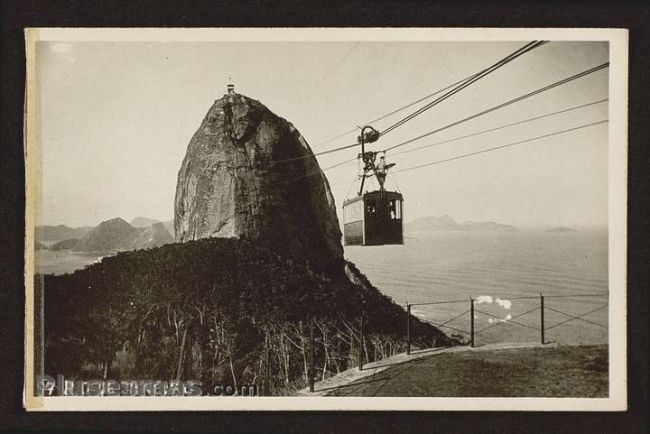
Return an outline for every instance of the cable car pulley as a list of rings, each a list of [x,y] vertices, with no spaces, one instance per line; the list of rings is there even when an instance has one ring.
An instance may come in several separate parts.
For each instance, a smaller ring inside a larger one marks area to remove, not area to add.
[[[403,198],[401,193],[394,191],[386,191],[384,185],[388,170],[396,164],[387,164],[383,155],[377,160],[378,153],[373,151],[366,151],[365,145],[377,141],[381,134],[371,126],[363,126],[357,142],[361,145],[361,152],[357,157],[363,164],[360,177],[361,182],[358,194],[355,198],[345,200],[343,206],[344,230],[344,245],[365,245],[403,244],[402,206]],[[364,193],[365,179],[374,175],[378,182],[380,189]]]

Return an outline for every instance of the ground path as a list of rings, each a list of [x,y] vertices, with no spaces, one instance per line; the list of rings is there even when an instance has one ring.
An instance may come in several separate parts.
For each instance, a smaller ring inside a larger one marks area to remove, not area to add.
[[[564,346],[553,344],[497,344],[471,348],[467,346],[416,351],[409,355],[401,354],[366,365],[362,371],[354,368],[316,384],[314,394],[304,389],[297,393],[304,396],[446,396],[467,397],[471,396],[514,397],[603,397],[607,396],[608,380],[608,351],[606,345],[586,345]]]

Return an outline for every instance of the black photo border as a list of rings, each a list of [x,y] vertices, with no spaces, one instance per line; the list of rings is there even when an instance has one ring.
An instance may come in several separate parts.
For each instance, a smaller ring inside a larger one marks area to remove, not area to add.
[[[650,8],[644,2],[564,1],[405,1],[330,1],[326,2],[242,0],[232,2],[216,1],[179,1],[0,0],[0,19],[2,23],[0,165],[0,301],[2,325],[0,329],[0,429],[23,429],[49,431],[246,432],[446,432],[474,432],[517,433],[521,432],[622,433],[648,432],[648,302],[650,253],[648,247],[650,164],[648,125],[650,117],[649,98]],[[23,31],[24,27],[574,27],[625,28],[629,31],[628,257],[628,411],[608,413],[584,412],[282,412],[224,412],[26,413],[22,406],[24,315],[24,241],[25,179],[23,141],[23,117],[25,78],[25,51]]]

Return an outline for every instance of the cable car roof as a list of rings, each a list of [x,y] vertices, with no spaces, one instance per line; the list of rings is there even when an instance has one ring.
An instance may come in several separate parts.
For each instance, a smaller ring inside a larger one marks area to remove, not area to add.
[[[381,198],[385,198],[389,200],[394,199],[403,200],[403,196],[401,193],[393,191],[383,191],[377,190],[375,191],[367,192],[361,195],[348,199],[344,200],[343,205],[344,206],[354,203],[361,200],[372,200]]]

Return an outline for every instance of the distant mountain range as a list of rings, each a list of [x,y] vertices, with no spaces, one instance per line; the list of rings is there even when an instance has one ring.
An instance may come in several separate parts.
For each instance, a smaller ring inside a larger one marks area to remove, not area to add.
[[[60,240],[50,246],[50,250],[69,250],[87,252],[103,252],[133,250],[155,247],[174,242],[174,238],[170,233],[165,224],[152,219],[148,219],[144,217],[137,217],[131,224],[120,218],[116,218],[102,222],[96,228],[70,228],[64,225],[56,226],[44,226],[36,228],[36,239],[42,241],[51,241]],[[135,226],[142,225],[150,223],[146,226]],[[44,247],[39,243],[38,247]]]
[[[139,228],[144,228],[160,222],[159,220],[153,219],[146,217],[139,216],[130,221],[131,226]]]
[[[140,216],[133,219],[130,224],[132,226],[140,228],[149,227],[156,223],[162,223],[167,230],[173,237],[175,233],[174,225],[174,221],[173,219],[165,221],[158,220]]]
[[[74,238],[81,238],[93,228],[91,227],[83,227],[73,228],[63,225],[59,225],[57,226],[37,226],[35,232],[35,238],[40,241],[55,241]]]
[[[58,241],[50,245],[49,249],[54,251],[67,250],[89,252],[104,252],[134,250],[155,247],[174,242],[174,220],[164,222],[146,217],[136,217],[130,223],[120,218],[116,218],[102,222],[96,227],[86,227],[72,228],[64,225],[52,226],[37,226],[36,231],[37,249],[46,249],[42,242]],[[455,231],[482,232],[501,232],[518,231],[516,227],[489,221],[485,222],[476,222],[472,221],[457,223],[448,214],[440,217],[432,216],[421,218],[405,224],[405,233],[422,232]],[[567,228],[553,228],[546,232],[569,232],[575,230]]]
[[[518,231],[516,227],[489,221],[485,222],[477,222],[471,221],[459,223],[455,222],[448,214],[440,217],[431,216],[417,219],[412,222],[405,224],[405,232],[426,232],[449,231],[464,231],[485,232],[496,231],[503,232]]]

